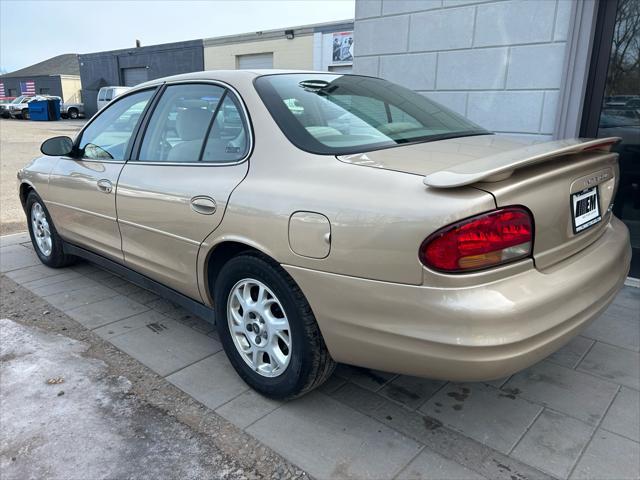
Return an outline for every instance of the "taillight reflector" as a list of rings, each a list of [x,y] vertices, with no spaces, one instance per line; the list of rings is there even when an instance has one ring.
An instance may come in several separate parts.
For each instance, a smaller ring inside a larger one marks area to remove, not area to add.
[[[450,272],[472,271],[502,264],[530,256],[532,251],[533,237],[533,222],[530,212],[523,207],[514,206],[499,209],[467,219],[443,228],[430,236],[424,241],[420,249],[420,259],[425,266],[441,271]]]

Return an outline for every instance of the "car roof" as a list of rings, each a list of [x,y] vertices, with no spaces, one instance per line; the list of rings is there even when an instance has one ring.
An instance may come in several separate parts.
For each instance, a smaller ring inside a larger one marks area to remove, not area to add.
[[[250,79],[260,76],[278,74],[298,74],[302,73],[313,74],[334,74],[336,73],[325,71],[299,70],[271,69],[252,69],[250,70],[214,70],[194,72],[160,78],[148,81],[138,85],[134,88],[142,88],[161,84],[165,82],[208,80],[216,80],[233,84],[234,81]]]

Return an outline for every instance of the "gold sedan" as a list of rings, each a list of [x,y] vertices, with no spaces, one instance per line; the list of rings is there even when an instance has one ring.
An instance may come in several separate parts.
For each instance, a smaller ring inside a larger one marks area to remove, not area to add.
[[[42,144],[43,154],[19,172],[19,189],[35,250],[44,264],[60,268],[81,257],[104,266],[216,323],[227,355],[240,376],[255,389],[274,398],[294,398],[318,386],[329,377],[338,362],[406,374],[453,380],[487,380],[502,377],[535,363],[566,343],[607,307],[624,282],[630,263],[629,231],[611,212],[618,181],[617,155],[610,151],[617,138],[539,142],[495,135],[421,95],[376,77],[306,72],[220,71],[200,72],[151,81],[128,91],[95,115],[75,138],[55,137]]]

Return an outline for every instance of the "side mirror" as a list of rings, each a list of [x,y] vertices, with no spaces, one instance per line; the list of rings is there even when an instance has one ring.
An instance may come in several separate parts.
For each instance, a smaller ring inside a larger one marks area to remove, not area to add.
[[[46,140],[42,144],[40,149],[43,154],[49,156],[68,156],[72,153],[73,149],[73,143],[72,139],[66,136],[58,136]]]

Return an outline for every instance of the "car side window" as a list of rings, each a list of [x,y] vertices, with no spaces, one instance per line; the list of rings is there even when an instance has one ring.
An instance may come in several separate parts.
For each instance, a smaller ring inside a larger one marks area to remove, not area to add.
[[[225,95],[225,88],[216,85],[204,84],[181,84],[168,86],[156,106],[146,129],[138,157],[139,161],[178,163],[193,163],[199,161],[204,141],[211,127],[211,121],[218,110],[218,105]]]
[[[246,155],[248,148],[247,129],[243,115],[235,97],[228,92],[224,98],[211,127],[203,153],[201,162],[221,163],[240,161]]]
[[[100,88],[98,99],[99,101],[103,101],[106,99],[106,95],[107,89],[103,89],[105,88],[101,89]]]
[[[110,104],[100,112],[84,131],[78,145],[82,158],[86,159],[123,161],[128,144],[147,104],[156,89],[151,89],[132,94]]]

